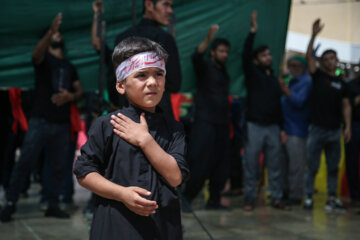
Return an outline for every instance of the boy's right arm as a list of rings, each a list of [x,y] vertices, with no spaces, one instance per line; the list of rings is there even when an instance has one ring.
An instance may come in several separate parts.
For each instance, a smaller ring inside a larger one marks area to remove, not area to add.
[[[150,196],[151,192],[141,188],[137,187],[124,187],[114,183],[108,180],[98,173],[96,172],[91,172],[85,176],[78,179],[79,184],[85,188],[86,188],[98,195],[105,198],[121,202],[128,208],[135,213],[142,216],[148,216],[154,213],[158,206],[156,202],[145,199],[140,195],[146,196]]]

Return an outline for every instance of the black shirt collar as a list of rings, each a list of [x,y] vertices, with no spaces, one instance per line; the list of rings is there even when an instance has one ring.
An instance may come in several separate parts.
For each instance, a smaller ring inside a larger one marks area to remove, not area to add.
[[[163,111],[161,107],[160,106],[156,106],[156,109],[154,113],[149,112],[130,104],[129,105],[129,106],[123,108],[123,112],[130,118],[134,121],[139,122],[140,117],[141,113],[145,112],[145,118],[149,127],[150,128],[156,125],[160,120],[163,116]]]

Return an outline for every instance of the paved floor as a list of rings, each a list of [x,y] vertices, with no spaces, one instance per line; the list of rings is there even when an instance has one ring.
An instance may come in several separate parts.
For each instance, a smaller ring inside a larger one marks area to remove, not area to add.
[[[241,197],[233,197],[224,199],[231,204],[232,210],[227,212],[223,211],[207,211],[203,210],[204,203],[200,196],[193,204],[197,216],[210,233],[214,239],[224,240],[249,239],[262,239],[266,240],[279,239],[295,240],[300,239],[305,240],[326,239],[347,240],[360,239],[360,215],[355,214],[359,209],[351,209],[346,213],[327,213],[323,208],[325,201],[325,196],[317,194],[315,198],[315,209],[311,212],[304,211],[301,207],[295,207],[289,212],[273,209],[267,205],[267,201],[264,196],[260,196],[258,202],[258,207],[252,212],[244,212],[241,208]],[[29,191],[29,197],[25,199],[21,199],[18,205],[18,210],[14,217],[14,221],[6,224],[0,223],[0,240],[42,240],[55,239],[77,240],[88,239],[89,222],[83,214],[81,206],[84,206],[89,196],[89,192],[77,186],[75,198],[75,203],[80,207],[71,211],[72,215],[71,219],[63,220],[43,217],[43,213],[40,209],[39,204],[39,186],[34,183]],[[210,239],[191,213],[183,214],[184,238],[190,240]]]

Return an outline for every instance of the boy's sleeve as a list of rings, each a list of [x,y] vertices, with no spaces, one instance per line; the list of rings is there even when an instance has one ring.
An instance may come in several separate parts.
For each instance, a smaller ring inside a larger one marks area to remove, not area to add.
[[[87,174],[92,172],[96,172],[102,175],[104,171],[105,149],[106,141],[104,136],[103,123],[102,118],[96,120],[92,125],[89,131],[88,138],[87,142],[83,146],[81,149],[81,154],[78,158],[75,163],[74,169],[73,171],[77,178],[81,178],[86,176]]]
[[[181,171],[182,175],[182,180],[185,181],[189,174],[189,170],[185,157],[186,153],[186,149],[185,134],[183,129],[182,128],[177,131],[174,132],[172,142],[171,140],[169,148],[167,152],[167,153],[174,157]]]

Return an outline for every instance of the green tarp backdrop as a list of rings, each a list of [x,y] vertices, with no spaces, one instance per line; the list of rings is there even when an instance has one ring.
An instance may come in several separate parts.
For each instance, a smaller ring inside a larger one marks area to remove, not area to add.
[[[31,62],[31,53],[38,40],[38,36],[43,29],[51,24],[52,20],[59,11],[63,13],[63,22],[60,29],[64,36],[66,48],[66,55],[77,68],[81,82],[85,90],[94,90],[98,88],[99,65],[99,57],[92,48],[90,34],[93,14],[90,0],[39,0],[35,1],[21,0],[13,0],[9,1],[2,1],[0,13],[0,87],[13,87],[32,88],[34,84],[34,77]],[[176,40],[180,54],[183,77],[181,92],[195,92],[195,79],[190,57],[196,46],[206,37],[208,29],[211,24],[218,24],[220,28],[216,36],[227,38],[231,44],[231,51],[227,65],[231,80],[231,94],[243,97],[246,93],[244,88],[241,61],[241,54],[244,41],[249,31],[251,11],[255,9],[258,13],[259,30],[256,38],[255,45],[266,44],[270,46],[274,59],[273,67],[276,72],[284,50],[291,0],[174,0],[174,10],[176,14]],[[132,25],[132,0],[104,0],[105,11],[104,16],[107,26],[106,36],[108,45],[113,48],[115,36]],[[137,20],[141,19],[142,7],[142,0],[137,0]]]

